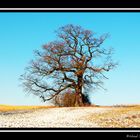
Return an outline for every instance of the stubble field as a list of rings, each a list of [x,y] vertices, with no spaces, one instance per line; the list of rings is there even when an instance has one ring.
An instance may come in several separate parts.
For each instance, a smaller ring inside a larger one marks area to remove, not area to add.
[[[140,126],[140,105],[118,106],[110,106],[88,107],[60,107],[38,106],[12,106],[0,105],[0,128],[84,128],[135,128],[139,128]]]

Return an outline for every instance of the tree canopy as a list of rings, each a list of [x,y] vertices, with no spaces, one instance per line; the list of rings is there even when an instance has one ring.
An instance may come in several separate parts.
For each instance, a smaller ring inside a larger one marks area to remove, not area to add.
[[[35,51],[35,59],[31,61],[30,65],[26,68],[26,72],[21,76],[24,87],[28,93],[30,92],[37,96],[39,96],[43,101],[47,101],[56,98],[58,95],[67,93],[71,94],[72,93],[76,94],[75,103],[80,106],[88,102],[90,102],[88,94],[89,89],[94,88],[103,88],[103,78],[107,79],[105,73],[108,72],[118,64],[112,61],[112,49],[107,49],[103,47],[104,41],[108,38],[109,34],[104,34],[99,37],[96,37],[96,34],[90,30],[85,29],[80,26],[77,26],[70,24],[59,28],[56,32],[58,39],[42,46],[43,51]]]

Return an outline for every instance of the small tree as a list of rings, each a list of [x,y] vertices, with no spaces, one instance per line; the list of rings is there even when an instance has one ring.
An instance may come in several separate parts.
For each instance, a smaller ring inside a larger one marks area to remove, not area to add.
[[[36,59],[31,61],[30,67],[27,67],[25,74],[21,76],[24,86],[27,91],[32,93],[40,97],[44,102],[56,98],[60,94],[64,94],[70,91],[75,94],[75,105],[81,106],[87,103],[90,103],[88,94],[88,89],[93,88],[102,87],[103,82],[103,78],[107,78],[104,73],[109,71],[115,67],[116,63],[113,62],[111,58],[112,53],[112,49],[106,49],[102,47],[103,42],[108,38],[108,34],[101,35],[98,39],[92,31],[83,29],[81,26],[75,26],[70,24],[62,27],[58,29],[57,34],[59,38],[57,41],[53,41],[43,46],[43,51],[35,51]]]

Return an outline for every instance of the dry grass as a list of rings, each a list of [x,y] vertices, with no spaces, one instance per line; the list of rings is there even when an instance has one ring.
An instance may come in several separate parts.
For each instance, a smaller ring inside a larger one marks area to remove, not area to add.
[[[136,127],[140,127],[140,105],[132,105],[128,106],[110,107],[111,109],[110,111],[100,114],[90,114],[87,118],[88,121],[92,122],[96,122],[100,127],[104,127],[108,128],[109,127],[120,128],[124,128],[131,127],[129,128]]]
[[[0,105],[0,112],[14,111],[27,110],[40,109],[54,108],[52,107],[54,106],[18,106],[4,105]]]

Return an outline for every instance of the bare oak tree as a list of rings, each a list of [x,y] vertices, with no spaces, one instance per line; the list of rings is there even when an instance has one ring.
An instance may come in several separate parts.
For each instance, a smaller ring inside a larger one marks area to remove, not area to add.
[[[70,93],[75,93],[76,97],[75,101],[75,105],[81,106],[88,102],[90,102],[88,96],[88,89],[102,87],[104,77],[106,80],[105,72],[107,72],[114,68],[117,64],[112,61],[111,55],[112,57],[112,49],[106,49],[102,47],[103,42],[107,39],[108,35],[109,34],[105,34],[97,38],[92,31],[83,29],[81,26],[75,26],[71,24],[59,28],[56,32],[58,37],[58,40],[49,43],[43,46],[43,51],[35,51],[36,59],[31,61],[30,67],[27,67],[26,72],[21,77],[23,81],[23,84],[26,90],[40,97],[44,102],[56,98],[60,94]]]

